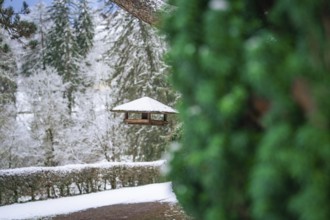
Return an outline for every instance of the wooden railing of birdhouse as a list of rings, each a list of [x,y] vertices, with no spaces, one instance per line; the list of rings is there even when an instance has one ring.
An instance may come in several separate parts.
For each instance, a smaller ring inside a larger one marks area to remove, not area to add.
[[[128,124],[136,124],[153,125],[165,125],[169,123],[166,121],[161,120],[145,119],[125,119],[124,122]]]

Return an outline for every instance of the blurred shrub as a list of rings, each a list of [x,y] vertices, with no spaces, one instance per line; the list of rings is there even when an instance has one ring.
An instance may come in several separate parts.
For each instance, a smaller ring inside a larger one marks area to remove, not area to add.
[[[169,63],[173,69],[172,82],[182,95],[181,116],[183,123],[183,134],[181,146],[172,159],[170,176],[173,182],[178,199],[185,209],[198,219],[208,220],[253,219],[330,219],[330,211],[327,207],[330,203],[330,101],[329,97],[330,93],[330,2],[320,0],[308,1],[218,0],[172,0],[171,3],[177,6],[175,13],[165,19],[163,28],[170,44]]]

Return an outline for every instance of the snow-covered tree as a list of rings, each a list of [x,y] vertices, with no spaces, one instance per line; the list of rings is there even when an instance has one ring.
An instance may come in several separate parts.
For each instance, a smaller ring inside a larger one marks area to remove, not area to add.
[[[80,80],[78,74],[79,66],[81,55],[79,54],[78,45],[75,38],[72,27],[73,21],[72,12],[72,8],[74,5],[71,0],[54,0],[50,8],[49,15],[52,20],[54,24],[53,24],[47,37],[46,64],[53,66],[62,77],[65,83],[70,83],[66,90],[65,94],[68,100],[68,104],[69,112],[72,112],[74,105],[74,93],[77,89]]]
[[[37,69],[45,68],[45,63],[46,59],[45,55],[46,43],[46,36],[49,30],[49,26],[51,25],[51,21],[48,17],[48,14],[46,4],[42,2],[40,2],[33,7],[31,12],[28,18],[33,21],[37,28],[36,33],[30,41],[25,47],[23,61],[21,70],[22,74],[27,76]]]
[[[0,104],[9,103],[11,103],[15,102],[15,94],[17,86],[16,83],[17,68],[14,55],[12,52],[10,47],[8,43],[8,37],[0,28]]]
[[[93,46],[88,54],[86,60],[91,64],[84,66],[85,78],[89,78],[90,84],[91,86],[83,93],[78,94],[77,102],[76,105],[78,114],[76,115],[75,120],[80,120],[82,124],[88,124],[88,129],[84,126],[83,132],[86,136],[88,135],[93,144],[87,148],[93,148],[93,153],[89,155],[98,156],[99,160],[115,161],[119,161],[123,159],[122,156],[125,150],[120,144],[123,136],[119,135],[116,129],[119,122],[117,117],[114,117],[113,113],[109,112],[115,99],[113,91],[108,84],[109,76],[112,70],[103,60],[102,56],[110,47],[104,39],[104,36],[108,34],[102,30],[107,27],[107,24],[101,16],[99,17],[94,17],[96,25],[94,41]]]
[[[13,168],[27,165],[31,165],[36,161],[34,155],[33,148],[29,148],[32,146],[27,146],[30,142],[30,140],[26,130],[17,120],[17,80],[17,54],[12,48],[12,43],[7,32],[0,30],[0,37],[1,41],[0,46],[0,144],[0,168]]]
[[[6,106],[7,108],[1,108],[0,129],[0,140],[1,144],[0,149],[0,169],[7,168],[13,168],[27,166],[31,166],[36,165],[41,158],[36,147],[33,143],[33,141],[30,136],[27,129],[17,120],[16,113],[16,109],[12,106]]]
[[[88,1],[84,0],[80,0],[78,3],[72,0],[55,0],[50,7],[49,13],[49,18],[53,21],[53,25],[50,29],[46,42],[46,64],[50,65],[57,69],[58,73],[62,76],[65,83],[70,83],[65,94],[68,100],[69,111],[72,113],[75,102],[75,94],[78,90],[78,86],[83,83],[83,76],[79,74],[79,72],[82,66],[83,62],[81,62],[87,55],[92,46],[92,42],[94,35],[92,18],[91,17],[91,11],[88,6]]]
[[[58,74],[54,68],[47,68],[44,70],[40,70],[35,72],[29,77],[25,79],[22,83],[24,87],[24,90],[28,97],[31,106],[31,110],[33,117],[30,126],[32,138],[36,141],[39,148],[43,155],[43,165],[51,166],[59,164],[58,154],[61,154],[59,147],[59,144],[62,140],[62,133],[66,127],[68,127],[72,124],[67,109],[67,99],[63,98],[63,94],[66,90],[67,85],[63,83],[62,77],[58,75]]]
[[[78,45],[78,49],[82,57],[86,57],[88,53],[91,49],[93,45],[94,33],[94,26],[90,8],[89,6],[89,2],[86,0],[79,0],[78,3],[78,15],[76,19],[74,24],[76,39]]]
[[[111,46],[105,55],[105,59],[108,65],[114,70],[110,76],[108,81],[112,88],[115,99],[113,105],[145,96],[149,96],[162,102],[172,105],[175,101],[176,97],[175,93],[171,90],[167,80],[168,66],[164,63],[163,58],[166,48],[165,41],[155,29],[149,25],[133,17],[122,10],[118,9],[115,14],[110,16],[109,23],[109,32],[107,42]],[[117,129],[117,133],[122,133],[126,138],[121,144],[129,149],[127,153],[132,155],[133,160],[152,160],[160,158],[161,154],[164,150],[166,143],[161,137],[169,133],[173,126],[160,127],[138,126],[123,126],[119,124]]]
[[[16,80],[16,69],[17,71],[14,55],[11,50],[8,44],[8,38],[6,34],[0,29],[0,90],[0,142],[4,143],[0,145],[0,155],[2,159],[0,166],[3,167],[10,167],[11,156],[11,148],[5,143],[8,138],[8,129],[11,128],[12,122],[15,121],[16,114],[15,107],[15,95],[17,87]]]
[[[44,4],[39,4],[33,7],[28,20],[34,22],[38,29],[32,39],[22,40],[24,58],[20,59],[9,53],[1,55],[1,66],[5,61],[13,69],[0,73],[1,83],[1,100],[9,96],[11,105],[1,106],[0,117],[0,140],[4,143],[0,148],[1,163],[1,167],[13,167],[35,165],[62,165],[70,163],[88,163],[103,160],[112,161],[133,160],[137,161],[159,159],[166,145],[166,139],[173,126],[157,127],[126,126],[122,124],[122,117],[109,111],[116,105],[143,96],[149,96],[172,106],[176,97],[167,82],[168,67],[162,61],[166,47],[164,39],[158,35],[157,30],[125,13],[117,8],[109,14],[110,19],[105,24],[102,16],[98,17],[92,16],[86,0],[55,0],[47,12]],[[23,74],[17,81],[16,65]],[[19,106],[18,115],[15,104],[16,97]],[[106,31],[99,32],[103,26],[106,25]],[[2,46],[3,51],[7,50],[6,46]],[[95,21],[98,25],[94,29]]]

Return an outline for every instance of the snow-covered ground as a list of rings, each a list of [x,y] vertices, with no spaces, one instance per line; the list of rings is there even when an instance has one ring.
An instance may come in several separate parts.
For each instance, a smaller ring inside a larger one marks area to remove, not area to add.
[[[19,204],[14,204],[0,207],[0,220],[19,219],[35,219],[41,217],[51,216],[70,213],[91,208],[95,208],[109,205],[131,203],[151,202],[155,201],[164,202],[177,202],[175,195],[172,190],[171,183],[167,182],[136,187],[124,188],[89,194],[82,195],[78,196],[55,199]]]

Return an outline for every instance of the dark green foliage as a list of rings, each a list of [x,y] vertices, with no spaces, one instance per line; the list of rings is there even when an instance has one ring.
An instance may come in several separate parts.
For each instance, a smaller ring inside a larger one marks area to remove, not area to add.
[[[326,219],[330,219],[330,212],[327,207],[330,202],[330,143],[329,130],[330,108],[329,96],[330,44],[330,4],[326,1],[245,1],[241,0],[231,1],[212,0],[208,1],[188,0],[172,1],[178,8],[172,16],[165,19],[164,29],[167,33],[171,48],[169,55],[173,71],[172,82],[182,94],[181,117],[183,121],[183,134],[181,148],[175,152],[171,165],[172,169],[170,174],[179,200],[187,211],[199,219]]]

